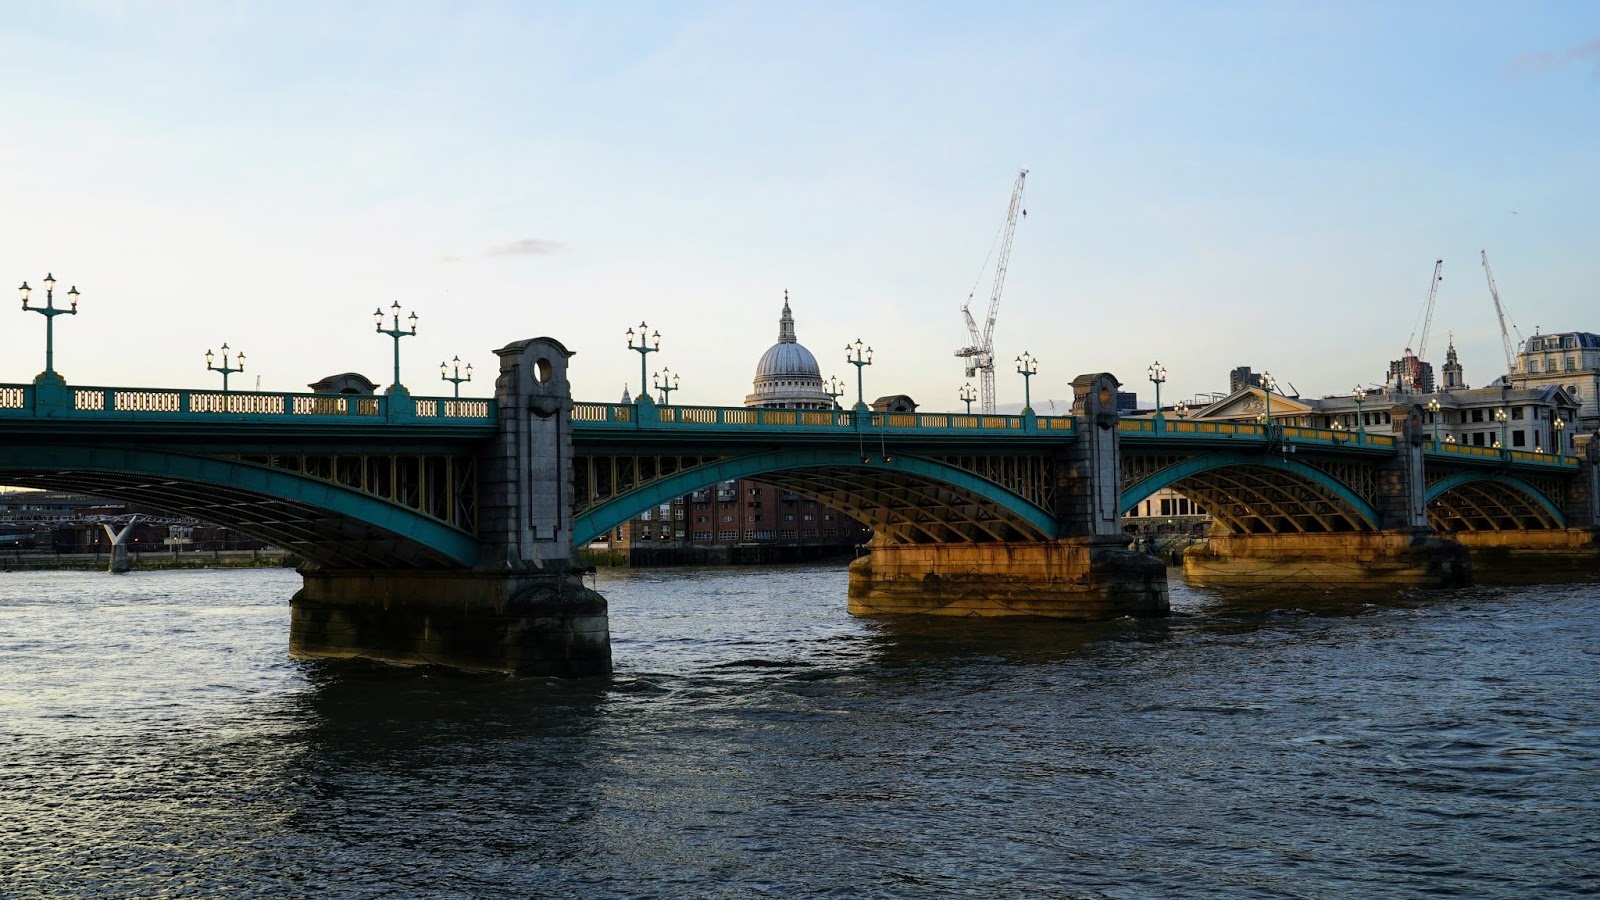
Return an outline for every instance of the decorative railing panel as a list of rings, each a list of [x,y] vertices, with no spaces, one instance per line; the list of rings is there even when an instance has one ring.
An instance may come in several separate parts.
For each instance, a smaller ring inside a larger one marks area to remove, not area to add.
[[[250,392],[231,392],[105,387],[68,387],[59,396],[70,399],[70,407],[64,411],[52,405],[47,413],[35,409],[35,389],[30,385],[0,385],[0,418],[27,418],[45,413],[53,419],[80,417],[87,419],[144,419],[170,421],[192,416],[210,421],[248,420],[253,422],[335,417],[380,423],[441,424],[495,424],[498,410],[490,400],[450,398],[407,398],[396,401],[389,397]]]

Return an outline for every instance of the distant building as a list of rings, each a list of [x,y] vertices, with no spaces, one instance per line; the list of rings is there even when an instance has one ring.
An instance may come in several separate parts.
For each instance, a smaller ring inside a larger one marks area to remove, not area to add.
[[[1452,343],[1445,368],[1448,382],[1462,387],[1425,393],[1407,392],[1393,383],[1363,393],[1359,404],[1350,393],[1311,399],[1266,392],[1258,383],[1245,386],[1201,409],[1186,411],[1189,419],[1256,423],[1263,422],[1269,411],[1274,424],[1393,434],[1395,407],[1415,404],[1425,406],[1434,399],[1439,403],[1437,430],[1441,440],[1492,448],[1503,440],[1509,448],[1553,452],[1574,453],[1576,437],[1593,429],[1573,426],[1579,420],[1580,400],[1564,383],[1565,377],[1502,380],[1484,388],[1469,389]],[[1424,422],[1431,436],[1435,426],[1433,412],[1424,412]],[[1495,411],[1506,409],[1506,422],[1497,422]],[[1549,362],[1541,357],[1536,363],[1548,370]],[[1600,356],[1600,338],[1596,338],[1594,352]],[[1563,352],[1561,375],[1567,374]],[[1566,336],[1552,336],[1564,344]]]
[[[1564,332],[1552,334],[1536,334],[1525,341],[1516,361],[1516,370],[1512,378],[1516,384],[1526,387],[1560,385],[1579,403],[1576,426],[1578,431],[1588,435],[1600,430],[1600,335],[1586,332]]]
[[[1431,394],[1436,390],[1433,364],[1420,360],[1408,347],[1400,360],[1390,361],[1385,380],[1386,389],[1392,393]]]

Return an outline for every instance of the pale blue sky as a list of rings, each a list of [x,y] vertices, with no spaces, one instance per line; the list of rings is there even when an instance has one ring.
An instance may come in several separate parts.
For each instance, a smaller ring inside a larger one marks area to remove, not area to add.
[[[1066,399],[1073,375],[1108,370],[1148,397],[1145,367],[1157,357],[1170,368],[1166,398],[1225,388],[1228,368],[1247,363],[1314,396],[1377,380],[1414,331],[1435,257],[1446,259],[1430,358],[1452,330],[1474,386],[1500,372],[1499,334],[1477,253],[1487,246],[1503,296],[1523,332],[1600,328],[1600,3],[985,3],[981,4],[3,3],[0,30],[0,275],[36,283],[48,270],[83,291],[83,314],[58,320],[57,368],[74,384],[214,385],[201,356],[225,340],[246,353],[265,390],[297,390],[324,374],[354,369],[389,383],[390,340],[372,333],[371,310],[397,300],[420,315],[420,336],[403,342],[404,380],[417,394],[443,393],[436,363],[458,354],[488,376],[495,346],[548,333],[578,351],[571,373],[579,399],[614,399],[639,373],[621,333],[644,317],[664,338],[650,364],[682,373],[681,403],[740,404],[761,351],[775,339],[783,290],[791,290],[800,337],[830,373],[854,382],[841,347],[859,336],[877,348],[867,394],[910,393],[928,409],[956,409],[965,332],[959,312],[1000,222],[1017,165],[1032,169],[995,341],[1002,361],[1028,349],[1041,361],[1034,397]],[[13,307],[0,322],[0,382],[27,381],[42,367],[43,320]],[[1000,401],[1020,403],[1021,380],[1002,362]]]

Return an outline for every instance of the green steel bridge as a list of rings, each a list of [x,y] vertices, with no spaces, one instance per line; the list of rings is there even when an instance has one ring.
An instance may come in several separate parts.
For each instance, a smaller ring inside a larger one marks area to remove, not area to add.
[[[1374,435],[1310,428],[1150,418],[1089,421],[1083,416],[1009,416],[668,406],[646,402],[633,405],[569,402],[561,412],[571,443],[571,544],[580,546],[660,503],[732,478],[752,478],[825,503],[859,519],[889,543],[968,543],[1050,541],[1064,537],[1061,510],[1070,495],[1110,491],[1123,514],[1163,488],[1191,497],[1228,533],[1315,534],[1376,531],[1393,526],[1392,497],[1408,476],[1396,467],[1406,440],[1421,454],[1427,522],[1436,533],[1535,531],[1592,525],[1579,457],[1438,443],[1424,436]],[[110,387],[37,383],[0,385],[0,484],[85,492],[223,525],[291,550],[312,564],[343,569],[453,569],[482,563],[483,449],[499,434],[502,411],[498,400]],[[1117,483],[1089,485],[1068,451],[1094,429],[1114,431],[1120,451]]]

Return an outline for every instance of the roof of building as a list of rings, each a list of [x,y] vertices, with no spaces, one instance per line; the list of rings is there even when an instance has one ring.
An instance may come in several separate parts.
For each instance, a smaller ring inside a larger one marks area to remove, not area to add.
[[[1525,341],[1523,352],[1543,352],[1567,349],[1600,349],[1600,336],[1594,333],[1573,331],[1547,334],[1536,334]]]

